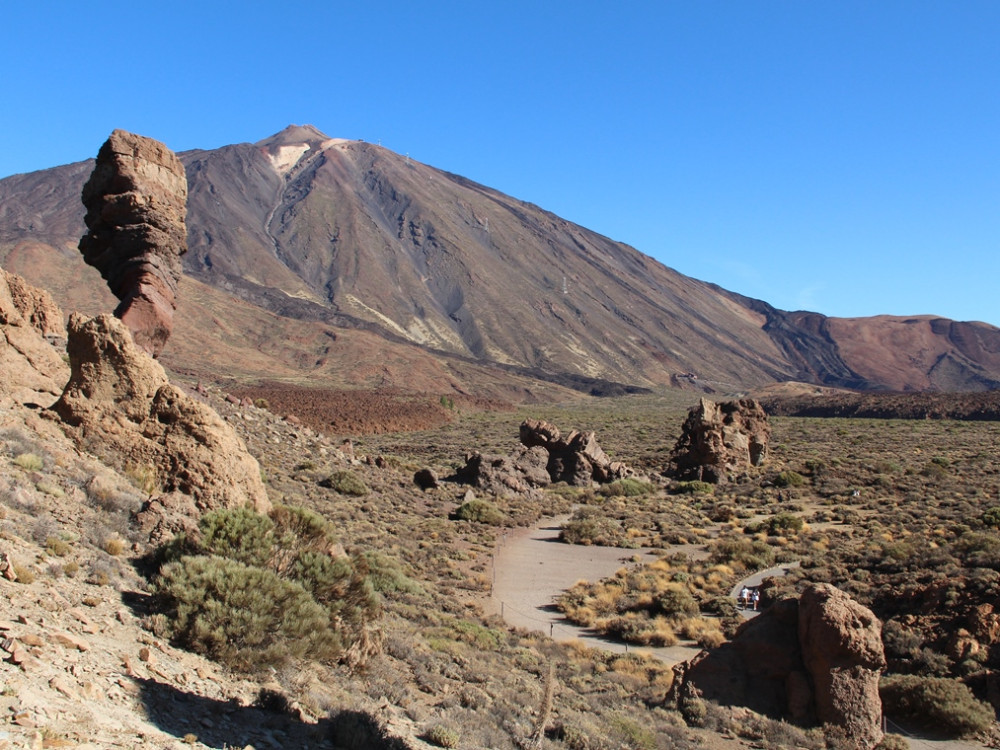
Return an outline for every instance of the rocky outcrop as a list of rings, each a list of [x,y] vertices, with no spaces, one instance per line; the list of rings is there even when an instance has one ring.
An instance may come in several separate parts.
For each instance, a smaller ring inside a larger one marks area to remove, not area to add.
[[[598,443],[594,431],[572,431],[564,438],[557,426],[543,420],[526,419],[520,426],[519,433],[522,444],[529,448],[542,447],[548,455],[546,468],[552,482],[562,481],[572,485],[587,486],[594,481],[603,483],[633,475],[633,471],[622,462],[612,461]]]
[[[547,485],[551,481],[546,468],[548,454],[539,447],[523,449],[513,457],[498,455],[486,455],[475,452],[466,455],[466,465],[457,471],[455,478],[459,481],[496,495],[504,495],[512,493],[522,494]]]
[[[752,399],[718,403],[702,398],[697,406],[691,409],[682,429],[682,434],[675,445],[671,457],[675,475],[682,480],[698,480],[722,484],[748,468],[762,465],[766,461],[771,431],[766,413],[757,401]]]
[[[90,319],[76,313],[70,317],[68,340],[71,374],[65,390],[54,407],[76,441],[126,473],[145,473],[156,497],[139,517],[142,527],[158,538],[174,533],[202,513],[217,508],[249,505],[264,513],[270,506],[257,463],[234,432],[212,409],[169,383],[162,366],[137,347],[124,323],[107,314]]]
[[[881,623],[872,612],[830,584],[815,584],[805,589],[799,601],[798,636],[804,664],[812,680],[816,717],[822,723],[830,723],[844,728],[860,747],[873,748],[882,738],[881,724],[882,712],[878,689],[879,676],[886,666],[881,634]]]
[[[69,369],[50,340],[65,338],[65,331],[61,312],[48,293],[29,285],[20,277],[0,269],[0,405],[7,403],[49,405],[58,396],[69,377]]]
[[[674,693],[676,698],[694,695],[726,705],[743,706],[762,714],[791,720],[799,724],[830,723],[842,727],[859,748],[872,748],[881,741],[881,703],[877,689],[879,676],[886,666],[881,637],[881,624],[872,612],[829,584],[809,585],[799,598],[785,597],[742,626],[731,641],[714,650],[701,652],[697,657],[674,668],[678,676]]]
[[[140,348],[155,357],[161,352],[171,332],[177,284],[181,274],[180,256],[187,251],[186,213],[187,187],[184,167],[174,153],[158,141],[116,129],[99,151],[95,167],[82,192],[88,231],[80,240],[79,247],[87,263],[98,269],[120,302],[114,314],[124,321]]]

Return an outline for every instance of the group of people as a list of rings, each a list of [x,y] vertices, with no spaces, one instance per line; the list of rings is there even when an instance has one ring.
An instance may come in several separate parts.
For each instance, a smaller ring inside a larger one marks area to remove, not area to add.
[[[740,607],[744,609],[751,608],[755,611],[759,610],[760,592],[758,588],[750,588],[744,585],[738,594],[738,603]]]

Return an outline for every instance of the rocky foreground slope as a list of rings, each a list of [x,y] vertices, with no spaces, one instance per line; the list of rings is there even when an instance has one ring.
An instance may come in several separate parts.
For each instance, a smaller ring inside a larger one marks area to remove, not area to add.
[[[165,363],[207,374],[226,369],[258,378],[279,376],[342,385],[413,387],[413,383],[439,384],[436,390],[530,399],[540,380],[598,394],[671,383],[727,392],[789,380],[865,389],[918,390],[982,390],[1000,386],[1000,330],[987,324],[956,322],[933,316],[834,319],[813,313],[787,312],[684,276],[628,247],[491,189],[364,142],[329,138],[313,128],[293,126],[260,142],[182,154],[189,188],[185,304],[178,323],[176,360],[167,350]],[[96,285],[71,283],[85,276],[73,249],[83,230],[83,209],[77,197],[92,164],[82,163],[0,180],[0,263],[53,291],[66,308],[92,312]]]

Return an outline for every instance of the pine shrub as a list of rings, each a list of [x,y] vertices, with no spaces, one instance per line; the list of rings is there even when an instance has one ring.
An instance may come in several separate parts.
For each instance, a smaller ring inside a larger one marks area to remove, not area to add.
[[[883,680],[880,686],[880,693],[886,713],[898,719],[943,732],[951,736],[964,736],[983,731],[989,727],[995,718],[993,710],[987,705],[976,699],[969,687],[955,680],[939,677],[928,677],[916,675],[898,675]]]
[[[492,525],[499,525],[503,523],[504,519],[503,513],[492,503],[488,501],[480,499],[470,499],[462,504],[455,512],[455,517],[459,520],[464,520],[477,522]]]
[[[300,508],[276,506],[268,517],[246,508],[215,511],[202,517],[197,534],[175,538],[157,552],[161,566],[156,588],[163,613],[167,614],[166,634],[185,646],[239,669],[254,670],[275,666],[305,656],[324,662],[340,657],[358,663],[378,647],[370,627],[380,614],[381,602],[366,574],[365,561],[331,554],[335,546],[329,524],[317,514]]]

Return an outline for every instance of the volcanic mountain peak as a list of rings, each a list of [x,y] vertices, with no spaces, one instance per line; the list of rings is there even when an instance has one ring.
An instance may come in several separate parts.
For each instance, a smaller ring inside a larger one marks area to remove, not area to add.
[[[349,142],[347,139],[330,138],[312,125],[291,125],[270,137],[255,143],[268,155],[273,166],[281,175],[287,175],[308,154],[316,154],[332,145]]]

